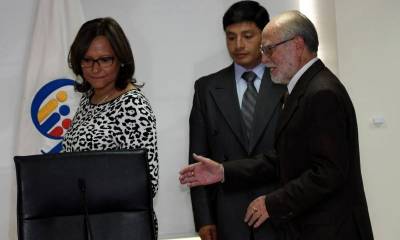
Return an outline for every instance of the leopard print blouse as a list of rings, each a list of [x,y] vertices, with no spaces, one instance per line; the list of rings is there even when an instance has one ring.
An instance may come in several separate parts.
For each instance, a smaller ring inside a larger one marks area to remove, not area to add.
[[[70,127],[64,137],[63,144],[63,151],[70,152],[108,150],[129,149],[131,150],[141,148],[147,149],[149,170],[150,170],[153,198],[156,194],[158,189],[158,158],[156,128],[156,120],[150,105],[148,101],[139,89],[134,89],[123,94],[117,98],[105,103],[97,105],[90,103],[90,97],[84,94],[81,100],[77,111]]]

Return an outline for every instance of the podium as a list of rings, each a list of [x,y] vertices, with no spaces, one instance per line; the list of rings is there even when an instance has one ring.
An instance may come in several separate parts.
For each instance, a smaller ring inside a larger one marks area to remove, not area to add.
[[[14,156],[17,179],[17,208],[18,236],[19,240],[148,240],[156,239],[154,226],[150,179],[145,149],[134,151],[113,151],[68,153],[22,156]]]

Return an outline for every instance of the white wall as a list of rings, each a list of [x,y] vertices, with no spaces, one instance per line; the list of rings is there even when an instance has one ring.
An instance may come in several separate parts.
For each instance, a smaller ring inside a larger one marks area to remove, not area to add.
[[[201,76],[217,70],[227,65],[230,61],[226,51],[221,23],[223,12],[236,0],[170,0],[166,1],[160,0],[82,0],[83,9],[87,19],[102,16],[112,16],[121,24],[130,39],[134,52],[137,70],[135,75],[138,80],[146,83],[144,90],[150,100],[157,115],[159,139],[160,161],[160,190],[155,204],[160,226],[161,237],[190,235],[194,232],[188,189],[179,186],[177,170],[187,163],[188,131],[188,117],[192,99],[194,81]],[[394,72],[399,63],[395,61],[400,49],[395,44],[399,38],[398,26],[399,18],[394,12],[400,5],[394,0],[377,1],[369,0],[362,1],[350,0],[336,0],[336,23],[334,1],[316,1],[316,21],[325,55],[323,59],[340,77],[346,85],[355,104],[358,116],[363,173],[376,239],[397,239],[400,234],[398,227],[400,215],[396,204],[400,201],[394,184],[400,180],[395,174],[396,169],[395,134],[399,132],[398,127],[394,125],[399,119],[399,112],[396,104],[395,87],[399,85]],[[0,109],[2,113],[0,120],[0,213],[0,239],[15,239],[15,200],[15,177],[12,159],[15,145],[15,136],[22,94],[24,66],[31,35],[37,0],[26,1],[22,0],[7,1],[0,0],[0,28],[2,32],[0,39],[0,79],[3,89],[0,99]],[[271,15],[290,9],[297,9],[302,4],[312,0],[265,0],[260,2],[267,7]],[[370,116],[383,115],[387,122],[382,128],[371,127]],[[338,45],[338,60],[336,54],[336,44]],[[337,44],[336,41],[336,26],[338,30]]]
[[[22,95],[22,85],[24,73],[24,67],[28,53],[29,41],[31,37],[33,24],[32,23],[35,13],[37,2],[36,0],[30,1],[20,0],[10,1],[0,0],[0,27],[1,31],[0,42],[0,81],[1,85],[0,104],[0,110],[1,114],[0,121],[0,211],[0,239],[16,239],[16,201],[15,174],[12,157],[14,152],[17,127],[19,112],[19,107]]]
[[[365,0],[361,1],[355,0],[336,0],[336,7],[339,66],[339,73],[341,80],[345,83],[355,105],[358,121],[362,169],[364,182],[371,218],[376,239],[395,240],[400,238],[400,212],[399,208],[400,198],[400,193],[398,185],[400,179],[398,171],[400,166],[398,149],[400,128],[396,124],[400,123],[400,96],[398,92],[400,88],[399,70],[400,66],[400,48],[399,44],[400,34],[400,17],[399,13],[400,5],[399,0]],[[371,119],[376,116],[385,118],[385,122],[382,127],[373,126]]]

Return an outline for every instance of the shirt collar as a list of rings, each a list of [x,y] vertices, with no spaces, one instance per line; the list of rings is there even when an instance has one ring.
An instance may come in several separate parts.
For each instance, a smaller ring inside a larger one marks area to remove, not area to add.
[[[315,63],[318,59],[319,58],[315,57],[308,62],[299,70],[297,72],[291,79],[287,85],[289,95],[291,93],[296,84],[300,78],[305,72],[307,69],[311,67],[311,65]]]
[[[261,63],[255,67],[251,69],[247,69],[242,66],[238,64],[234,63],[235,75],[236,82],[238,82],[241,78],[242,74],[247,71],[252,71],[257,75],[257,79],[262,79],[265,69],[265,65]]]

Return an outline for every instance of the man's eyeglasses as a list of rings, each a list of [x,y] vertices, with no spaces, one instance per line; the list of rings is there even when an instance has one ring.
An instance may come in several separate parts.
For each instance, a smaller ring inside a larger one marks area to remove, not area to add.
[[[104,56],[106,57],[101,57],[96,59],[88,58],[83,58],[81,61],[81,67],[84,68],[93,68],[94,64],[96,63],[102,68],[106,68],[112,66],[114,61],[114,57],[110,56]]]
[[[262,54],[267,56],[271,56],[273,53],[274,48],[275,48],[280,45],[290,41],[294,39],[294,37],[277,43],[276,44],[268,45],[262,45],[260,46],[260,50]]]

